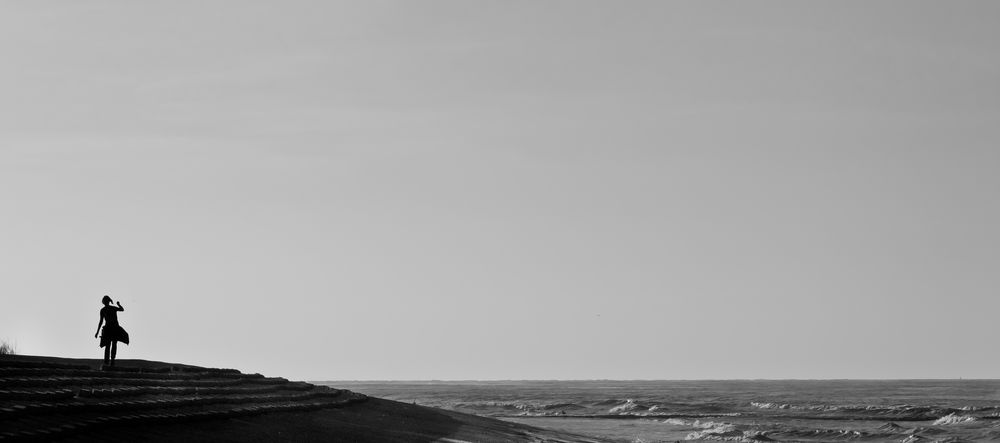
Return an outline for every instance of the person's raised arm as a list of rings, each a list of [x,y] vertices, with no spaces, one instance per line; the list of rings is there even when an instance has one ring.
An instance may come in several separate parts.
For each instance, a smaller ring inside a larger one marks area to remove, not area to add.
[[[102,312],[100,315],[99,323],[97,327],[97,332],[95,332],[95,338],[97,338],[99,333],[100,333],[101,327],[104,321],[104,317]]]
[[[118,311],[123,311],[125,310],[122,306],[120,302],[121,301],[117,302],[116,302],[118,309]]]

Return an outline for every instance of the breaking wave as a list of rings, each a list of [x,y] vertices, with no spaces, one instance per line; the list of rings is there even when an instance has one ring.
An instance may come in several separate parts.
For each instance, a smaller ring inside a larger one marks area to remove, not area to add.
[[[632,399],[627,399],[625,403],[611,408],[608,412],[613,414],[618,413],[629,412],[633,411],[637,408],[642,407]]]
[[[687,440],[704,440],[723,441],[744,442],[748,443],[766,441],[773,441],[764,432],[755,430],[748,430],[742,429],[736,425],[730,423],[700,422],[696,420],[692,425],[697,428],[703,428],[703,430],[689,433],[685,438]]]
[[[978,418],[973,416],[965,415],[960,415],[952,413],[933,421],[933,425],[937,426],[944,425],[952,425],[973,422],[978,420]]]

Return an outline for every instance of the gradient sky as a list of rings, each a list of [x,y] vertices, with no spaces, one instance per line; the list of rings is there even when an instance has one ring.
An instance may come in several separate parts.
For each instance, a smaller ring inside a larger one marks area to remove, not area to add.
[[[19,2],[0,5],[0,335],[26,354],[100,358],[94,337],[102,295],[108,294],[128,309],[119,317],[134,341],[120,356],[217,366],[300,379],[866,378],[998,377],[1000,264],[1000,2],[809,2],[367,1],[355,2]]]

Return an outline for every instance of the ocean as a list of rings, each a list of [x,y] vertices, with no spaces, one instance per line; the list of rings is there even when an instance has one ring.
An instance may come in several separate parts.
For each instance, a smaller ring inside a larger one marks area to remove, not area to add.
[[[383,382],[332,381],[321,383],[388,399],[453,410],[623,442],[725,441],[868,442],[927,442],[1000,441],[1000,380],[917,380],[675,381],[547,381]]]

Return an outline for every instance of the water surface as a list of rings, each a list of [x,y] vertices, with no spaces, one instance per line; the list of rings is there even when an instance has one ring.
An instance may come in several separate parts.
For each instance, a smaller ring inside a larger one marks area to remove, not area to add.
[[[887,380],[869,381],[847,380],[791,381],[546,381],[430,382],[322,382],[379,397],[443,408],[621,441],[648,442],[687,440],[718,441],[813,441],[915,442],[1000,441],[1000,380]]]

